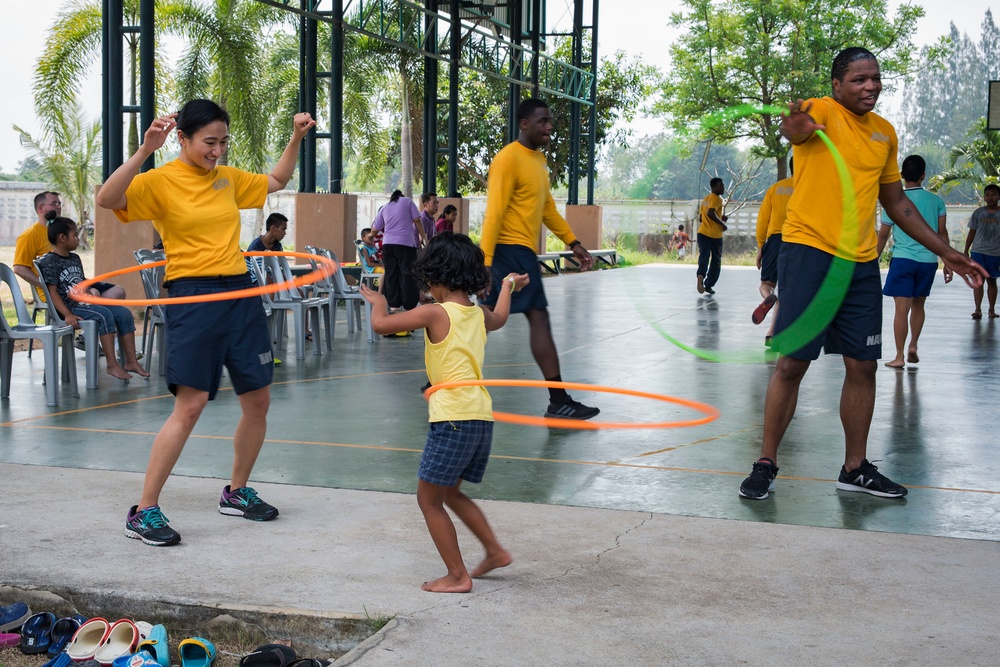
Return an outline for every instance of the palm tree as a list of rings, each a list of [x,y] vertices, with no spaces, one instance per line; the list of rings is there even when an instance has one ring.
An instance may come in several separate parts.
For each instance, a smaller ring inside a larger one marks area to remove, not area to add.
[[[86,231],[90,222],[94,189],[101,181],[102,140],[100,119],[88,122],[78,101],[74,96],[62,101],[59,107],[51,110],[51,121],[38,139],[16,125],[13,129],[20,133],[21,144],[29,149],[30,158],[39,164],[45,177],[73,206],[80,230],[81,246],[87,247]]]
[[[946,194],[955,188],[967,183],[972,186],[972,192],[962,194],[977,202],[982,188],[988,184],[1000,184],[1000,131],[987,129],[986,118],[981,118],[967,135],[969,140],[953,147],[949,153],[948,159],[949,169],[931,178],[929,184],[931,191],[941,191]]]
[[[158,37],[172,35],[186,38],[189,42],[178,66],[176,91],[168,65],[158,56],[156,63],[156,108],[161,111],[175,106],[177,98],[211,97],[227,108],[232,116],[232,163],[249,169],[262,170],[266,164],[269,145],[267,131],[270,114],[260,83],[264,69],[260,40],[288,14],[253,0],[214,0],[207,6],[199,0],[156,0],[156,27]],[[72,0],[49,30],[44,51],[36,67],[34,90],[37,113],[47,127],[58,121],[56,110],[64,100],[76,94],[89,69],[100,58],[102,34],[102,0]],[[137,104],[139,43],[137,33],[126,33],[124,39],[129,58],[129,95],[131,104]],[[138,24],[139,0],[122,0],[125,23]],[[130,155],[138,148],[139,130],[135,114],[130,114],[128,141]]]
[[[181,100],[203,97],[213,99],[229,111],[231,115],[229,162],[252,171],[266,171],[270,145],[269,139],[273,102],[265,96],[264,76],[267,68],[262,44],[277,39],[272,30],[289,20],[289,14],[254,0],[212,0],[207,5],[193,0],[175,0],[159,14],[171,31],[186,38],[188,43],[178,64],[177,93]]]
[[[76,95],[89,70],[101,56],[102,32],[102,0],[73,0],[58,14],[57,19],[48,32],[43,53],[37,64],[33,89],[37,113],[44,125],[50,129],[56,123],[65,100]],[[137,105],[139,33],[126,33],[123,37],[129,60],[129,100],[131,105]],[[165,61],[158,57],[156,64],[157,76],[157,109],[166,108],[165,102],[169,88],[169,72]],[[130,25],[138,24],[139,0],[123,0],[123,20]],[[128,141],[129,156],[137,150],[139,141],[136,113],[129,115]],[[157,0],[156,7],[159,27],[162,31],[169,26],[169,21],[160,17],[174,5],[173,0]]]

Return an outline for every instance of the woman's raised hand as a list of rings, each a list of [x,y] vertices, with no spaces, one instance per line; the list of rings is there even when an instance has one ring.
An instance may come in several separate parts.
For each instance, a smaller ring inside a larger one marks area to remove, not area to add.
[[[296,114],[293,119],[293,134],[300,139],[305,136],[307,132],[315,126],[316,122],[308,112],[302,112]]]
[[[173,113],[158,118],[154,120],[144,134],[143,144],[150,152],[154,152],[162,148],[169,134],[176,126],[177,113]]]

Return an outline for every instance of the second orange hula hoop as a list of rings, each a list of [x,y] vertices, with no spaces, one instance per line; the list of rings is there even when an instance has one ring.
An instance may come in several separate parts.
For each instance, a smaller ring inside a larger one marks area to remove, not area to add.
[[[710,423],[722,414],[714,406],[686,399],[641,391],[581,383],[537,380],[483,379],[446,382],[432,386],[424,392],[425,399],[439,390],[466,387],[483,386],[549,388],[557,388],[618,394],[651,399],[687,407],[703,413],[704,417],[689,420],[639,423],[625,422],[596,422],[557,418],[538,417],[499,412],[493,412],[494,421],[521,425],[583,430],[620,429],[661,429],[690,427]]]
[[[326,257],[299,252],[242,252],[247,257],[286,256],[313,260],[322,265],[317,269],[292,280],[237,290],[201,295],[170,298],[142,299],[115,299],[91,295],[86,291],[98,282],[105,282],[114,277],[166,265],[166,260],[128,267],[110,272],[82,281],[71,288],[70,293],[74,299],[80,302],[101,305],[111,305],[141,307],[156,305],[173,305],[203,303],[239,299],[276,293],[289,287],[300,287],[332,275],[339,269],[338,265]]]

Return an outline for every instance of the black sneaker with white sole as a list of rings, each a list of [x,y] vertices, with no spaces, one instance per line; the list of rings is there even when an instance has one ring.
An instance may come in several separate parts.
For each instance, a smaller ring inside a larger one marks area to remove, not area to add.
[[[599,414],[600,409],[586,406],[579,402],[568,398],[566,401],[559,403],[550,403],[544,416],[546,418],[556,418],[582,420],[587,420]]]
[[[256,521],[268,521],[278,517],[279,511],[274,507],[260,499],[255,490],[250,487],[242,487],[231,490],[230,485],[226,485],[219,500],[219,512],[226,515],[237,516]]]
[[[132,506],[127,515],[125,530],[125,536],[134,539],[138,539],[150,546],[169,546],[181,542],[181,536],[167,525],[169,521],[162,513],[159,507],[155,505],[141,510],[136,506]]]
[[[751,473],[742,483],[739,490],[739,496],[754,500],[762,500],[767,498],[769,494],[774,488],[776,475],[779,469],[770,459],[762,458],[755,462]]]
[[[836,486],[838,490],[867,493],[876,496],[890,498],[900,498],[906,496],[908,492],[906,488],[892,481],[878,471],[877,467],[865,459],[857,470],[848,472],[842,467]]]

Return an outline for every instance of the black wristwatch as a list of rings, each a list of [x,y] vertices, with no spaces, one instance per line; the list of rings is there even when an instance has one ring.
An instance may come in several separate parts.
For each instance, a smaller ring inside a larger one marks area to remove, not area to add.
[[[569,246],[571,250],[572,249],[578,245],[582,245],[582,244],[578,239],[574,240]]]

